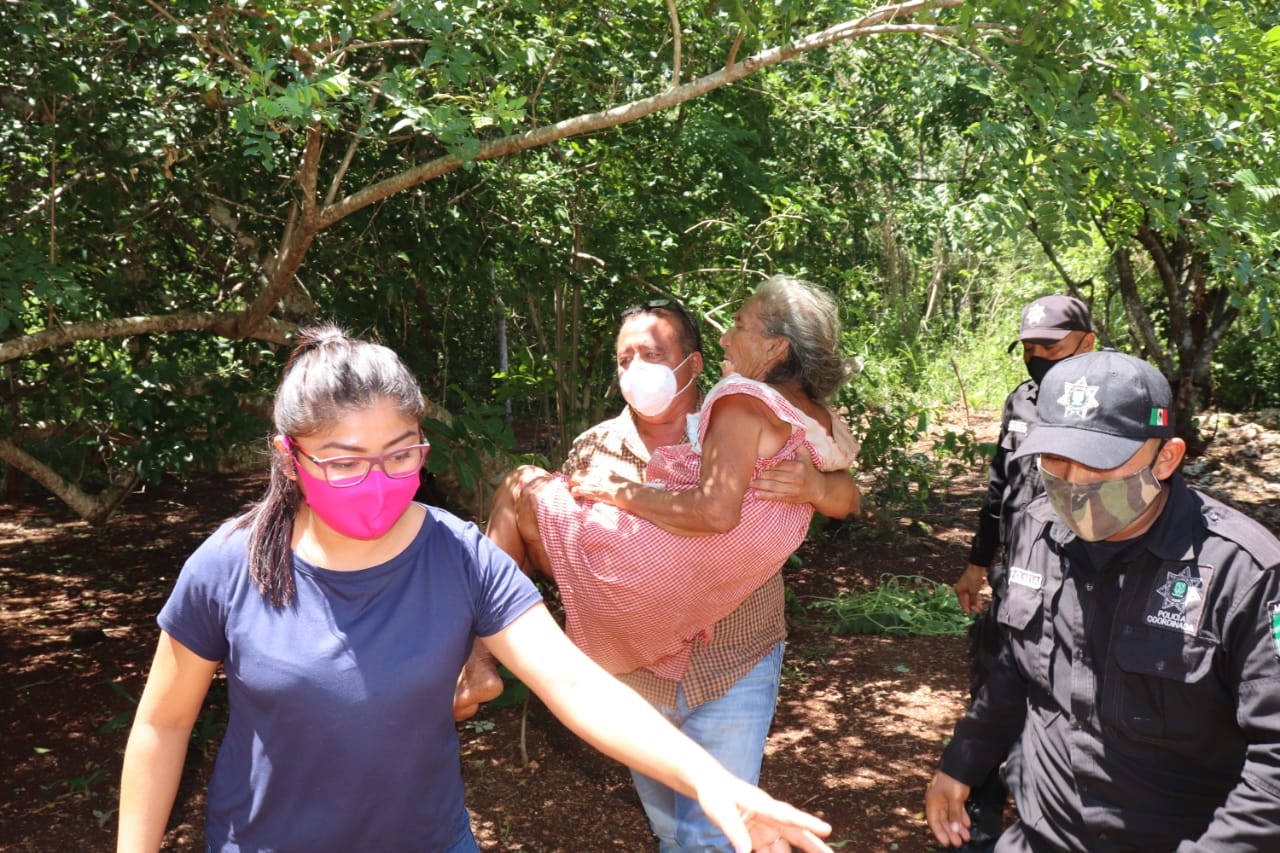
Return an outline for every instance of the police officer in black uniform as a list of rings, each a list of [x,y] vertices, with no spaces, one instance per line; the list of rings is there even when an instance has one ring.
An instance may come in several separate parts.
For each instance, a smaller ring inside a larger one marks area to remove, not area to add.
[[[1131,356],[1107,350],[1063,360],[1044,377],[1037,406],[1040,423],[1014,456],[1038,459],[1046,493],[1015,518],[1007,560],[1007,588],[997,616],[1007,638],[989,676],[958,724],[925,796],[926,821],[941,844],[958,847],[970,838],[964,800],[1020,736],[1022,771],[1013,790],[1020,819],[997,841],[996,852],[1032,851],[1227,853],[1280,850],[1280,542],[1259,525],[1229,507],[1189,488],[1177,472],[1187,448],[1173,433],[1170,386],[1155,368]]]
[[[1012,458],[1037,422],[1036,406],[1039,384],[1051,366],[1062,359],[1092,350],[1096,341],[1089,310],[1081,300],[1065,295],[1048,295],[1030,302],[1022,312],[1018,339],[1009,344],[1010,353],[1020,343],[1029,378],[1006,397],[995,455],[990,466],[988,486],[966,568],[954,587],[960,604],[967,613],[978,613],[984,607],[980,594],[985,581],[992,589],[992,604],[975,620],[970,630],[971,672],[971,694],[976,695],[999,648],[1002,635],[994,614],[1003,595],[1005,574],[995,557],[1006,542],[1013,517],[1043,491],[1034,458]],[[967,853],[990,851],[1000,833],[1007,794],[1001,766],[997,766],[971,792],[967,806],[971,818],[970,841],[961,849]]]

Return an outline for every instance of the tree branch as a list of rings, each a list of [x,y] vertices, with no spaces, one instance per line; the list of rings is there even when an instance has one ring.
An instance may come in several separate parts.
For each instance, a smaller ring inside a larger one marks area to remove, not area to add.
[[[1173,363],[1168,353],[1162,345],[1149,315],[1142,306],[1130,255],[1125,247],[1116,247],[1112,253],[1112,261],[1117,273],[1117,284],[1121,294],[1123,307],[1131,328],[1137,333],[1142,347],[1146,350],[1149,359],[1157,363],[1161,371],[1167,378],[1176,376]]]
[[[774,48],[768,49],[686,84],[670,88],[659,94],[593,113],[578,116],[491,141],[482,144],[473,161],[494,159],[561,140],[611,128],[681,104],[738,81],[764,68],[779,64],[800,55],[842,41],[876,35],[901,34],[952,36],[958,31],[955,27],[931,24],[892,23],[896,19],[908,17],[926,8],[955,7],[963,5],[964,0],[917,0],[874,10],[858,20],[845,22]],[[455,171],[464,165],[464,161],[453,155],[445,155],[368,186],[319,211],[316,231],[323,230],[354,212],[398,192]]]
[[[1027,228],[1041,247],[1046,257],[1058,273],[1070,293],[1078,298],[1081,290],[1078,282],[1074,280],[1059,258],[1053,246],[1043,234],[1040,229],[1038,222],[1025,199],[1021,199],[1024,208],[1028,212]]]
[[[237,337],[249,337],[260,323],[264,322],[272,310],[288,290],[315,236],[323,226],[318,224],[317,183],[324,135],[319,124],[308,127],[306,144],[296,176],[300,196],[276,256],[269,265],[264,288],[242,314]]]
[[[671,88],[678,88],[680,82],[682,58],[682,35],[678,12],[674,0],[667,0],[667,6],[671,22],[673,39],[673,54]]]
[[[132,317],[74,324],[0,342],[0,364],[79,340],[102,339],[154,332],[206,331],[231,339],[251,338],[285,344],[292,325],[270,318],[270,312],[287,291],[317,233],[357,211],[391,195],[461,168],[464,161],[449,154],[365,187],[332,204],[328,198],[319,206],[316,188],[323,138],[320,126],[310,127],[296,179],[299,191],[275,256],[267,263],[261,291],[248,309],[236,312],[190,312],[156,316]],[[670,88],[661,93],[594,113],[586,114],[484,143],[474,160],[494,159],[568,138],[608,129],[681,104],[738,81],[762,69],[845,40],[878,35],[913,34],[944,38],[954,35],[956,28],[932,24],[897,23],[924,10],[962,6],[965,0],[915,0],[879,8],[858,19],[842,23],[754,55],[691,82]],[[198,25],[189,27],[195,42],[247,74],[249,70],[213,45]],[[176,23],[175,17],[157,0],[145,0],[159,14]]]
[[[730,48],[726,62],[726,67],[729,68],[735,64],[739,49],[744,40],[745,36],[744,32],[739,28],[736,33],[734,41]]]
[[[146,0],[147,4],[168,21],[175,25],[185,25],[193,41],[201,48],[225,61],[243,75],[249,76],[251,72],[250,68],[239,61],[231,54],[215,46],[210,39],[203,35],[204,28],[197,24],[186,24],[175,17],[160,3],[155,0]]]
[[[324,207],[331,205],[339,190],[342,181],[349,169],[359,145],[360,136],[353,134],[349,145],[330,183],[330,187],[323,202]]]
[[[5,436],[0,436],[0,459],[13,468],[21,471],[62,501],[85,520],[94,525],[102,524],[109,518],[134,489],[140,480],[139,476],[131,471],[124,472],[116,476],[106,490],[96,496],[88,494],[56,473],[48,466],[24,451]]]
[[[432,41],[425,39],[386,39],[367,42],[363,41],[346,44],[320,58],[317,64],[322,65],[330,64],[337,58],[354,51],[416,45],[430,45]]]
[[[1136,234],[1138,242],[1142,245],[1153,262],[1156,272],[1160,279],[1167,298],[1170,315],[1170,327],[1177,334],[1188,329],[1189,321],[1183,301],[1178,298],[1181,279],[1160,234],[1153,231],[1148,223],[1144,221],[1138,228]]]
[[[37,352],[66,345],[81,340],[94,340],[161,332],[206,331],[230,339],[245,337],[285,345],[289,343],[289,336],[294,327],[270,317],[256,325],[251,334],[243,335],[239,332],[242,312],[190,312],[168,315],[140,316],[74,324],[53,328],[0,343],[0,363],[22,358]]]

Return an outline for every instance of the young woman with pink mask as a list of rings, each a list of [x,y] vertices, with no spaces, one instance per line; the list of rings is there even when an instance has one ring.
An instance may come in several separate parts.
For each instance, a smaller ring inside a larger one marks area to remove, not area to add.
[[[732,776],[631,692],[592,663],[567,640],[520,569],[473,525],[413,500],[428,449],[420,428],[425,408],[417,381],[391,350],[326,327],[306,331],[287,365],[275,402],[270,479],[266,493],[247,513],[224,524],[191,555],[159,617],[160,641],[126,749],[121,787],[117,851],[157,851],[161,847],[193,725],[217,669],[226,673],[231,711],[208,789],[205,843],[209,851],[478,851],[465,807],[452,705],[455,679],[477,636],[570,727],[603,752],[696,797],[741,849],[830,851],[819,839],[830,827]]]

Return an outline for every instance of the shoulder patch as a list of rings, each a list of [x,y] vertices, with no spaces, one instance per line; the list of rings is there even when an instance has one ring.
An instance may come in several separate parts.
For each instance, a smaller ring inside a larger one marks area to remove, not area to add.
[[[1028,431],[1028,425],[1025,420],[1017,419],[1011,419],[1008,425],[1008,432],[1026,435]]]
[[[1270,628],[1273,641],[1273,645],[1276,656],[1280,660],[1280,601],[1270,603],[1268,608],[1270,623]]]

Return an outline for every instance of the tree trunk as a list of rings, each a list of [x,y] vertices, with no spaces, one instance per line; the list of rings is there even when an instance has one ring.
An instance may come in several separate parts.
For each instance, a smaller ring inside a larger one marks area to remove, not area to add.
[[[11,465],[5,469],[3,490],[5,503],[18,504],[22,502],[24,491],[24,476],[21,471]]]
[[[139,477],[131,472],[118,475],[107,489],[97,495],[90,495],[59,475],[46,465],[25,452],[6,437],[0,437],[0,457],[8,466],[10,470],[17,469],[29,476],[91,524],[96,526],[105,523],[139,483]]]
[[[1129,249],[1122,246],[1113,251],[1112,257],[1125,312],[1136,340],[1140,342],[1139,354],[1157,366],[1169,381],[1174,393],[1174,421],[1176,434],[1187,442],[1189,456],[1199,456],[1207,449],[1208,441],[1200,433],[1195,418],[1213,399],[1211,367],[1213,357],[1231,325],[1239,315],[1239,309],[1231,305],[1228,290],[1221,286],[1209,286],[1209,259],[1198,256],[1190,241],[1182,235],[1169,238],[1145,225],[1135,235],[1151,262],[1151,270],[1163,289],[1167,307],[1166,327],[1161,335],[1144,305]]]

